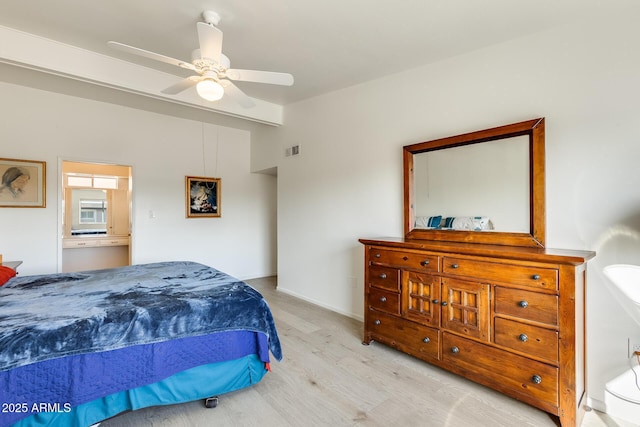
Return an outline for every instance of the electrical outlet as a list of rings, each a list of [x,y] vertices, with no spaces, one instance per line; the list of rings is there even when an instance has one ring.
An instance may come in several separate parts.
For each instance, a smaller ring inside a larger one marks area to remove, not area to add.
[[[636,352],[640,354],[640,339],[638,339],[628,338],[628,357],[633,357]]]

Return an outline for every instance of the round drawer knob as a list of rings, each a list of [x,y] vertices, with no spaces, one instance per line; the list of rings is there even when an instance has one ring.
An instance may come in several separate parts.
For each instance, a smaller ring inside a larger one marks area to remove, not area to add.
[[[387,277],[388,276],[384,273],[383,273],[378,276],[382,279],[386,279]]]
[[[534,280],[538,280],[540,279],[540,275],[536,274],[534,274],[531,278]]]
[[[460,268],[459,267],[459,265],[457,264],[453,264],[450,266],[454,269]]]
[[[451,349],[451,352],[455,354],[458,354],[460,351],[458,347],[457,346],[453,346]]]
[[[440,304],[443,306],[447,306],[448,305],[447,301],[444,301]]]
[[[518,303],[518,304],[521,308],[525,308],[528,307],[529,304],[528,303],[526,300],[523,300]]]
[[[441,302],[437,299],[435,299],[431,301],[435,304],[439,304]]]
[[[381,254],[380,253],[376,253],[374,256],[376,257],[374,258],[380,258],[381,256]]]
[[[424,343],[428,343],[430,342],[430,338],[428,337],[424,337],[422,341]]]
[[[538,375],[533,375],[531,381],[536,384],[540,384],[542,382],[542,378]]]
[[[387,300],[387,298],[383,296],[383,297],[380,298],[381,303],[382,302],[386,302]]]
[[[376,325],[380,325],[381,323],[381,321],[377,319],[374,321],[375,326]]]
[[[420,263],[422,266],[426,266],[429,265],[430,261],[428,260],[424,260]]]
[[[518,338],[519,338],[520,341],[524,342],[528,341],[528,336],[525,334],[520,334]]]

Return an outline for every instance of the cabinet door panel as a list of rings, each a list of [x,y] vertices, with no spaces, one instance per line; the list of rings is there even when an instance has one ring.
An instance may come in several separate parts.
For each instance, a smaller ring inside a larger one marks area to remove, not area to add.
[[[489,331],[490,320],[489,313],[489,285],[448,278],[443,278],[441,295],[442,299],[442,304],[441,324],[443,328],[476,338],[488,341],[490,336]]]
[[[440,279],[429,274],[418,273],[410,271],[404,271],[402,280],[404,285],[405,305],[402,312],[406,313],[406,317],[417,322],[431,326],[437,327],[439,325],[440,311]]]

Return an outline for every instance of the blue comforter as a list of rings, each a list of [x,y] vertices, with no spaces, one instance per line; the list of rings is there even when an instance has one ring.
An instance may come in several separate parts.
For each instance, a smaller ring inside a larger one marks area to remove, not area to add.
[[[64,356],[111,350],[139,344],[146,344],[221,331],[246,330],[264,333],[269,339],[269,349],[278,361],[282,358],[280,345],[270,309],[260,293],[243,282],[213,268],[193,262],[164,262],[88,272],[16,277],[0,288],[0,372],[16,367]]]

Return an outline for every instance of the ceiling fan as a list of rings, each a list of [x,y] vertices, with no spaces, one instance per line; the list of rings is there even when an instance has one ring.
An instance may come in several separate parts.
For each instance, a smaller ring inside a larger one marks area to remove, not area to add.
[[[220,15],[213,11],[205,11],[202,15],[205,22],[197,22],[197,30],[200,48],[192,51],[192,62],[183,61],[159,54],[113,41],[109,41],[108,45],[118,50],[174,65],[191,70],[197,73],[161,91],[165,94],[175,95],[195,85],[198,93],[203,99],[210,101],[216,101],[227,95],[246,108],[250,108],[255,105],[254,101],[236,86],[232,81],[242,81],[291,86],[294,80],[292,74],[284,73],[230,68],[230,59],[222,53],[222,45],[223,33],[217,26],[220,20]]]

